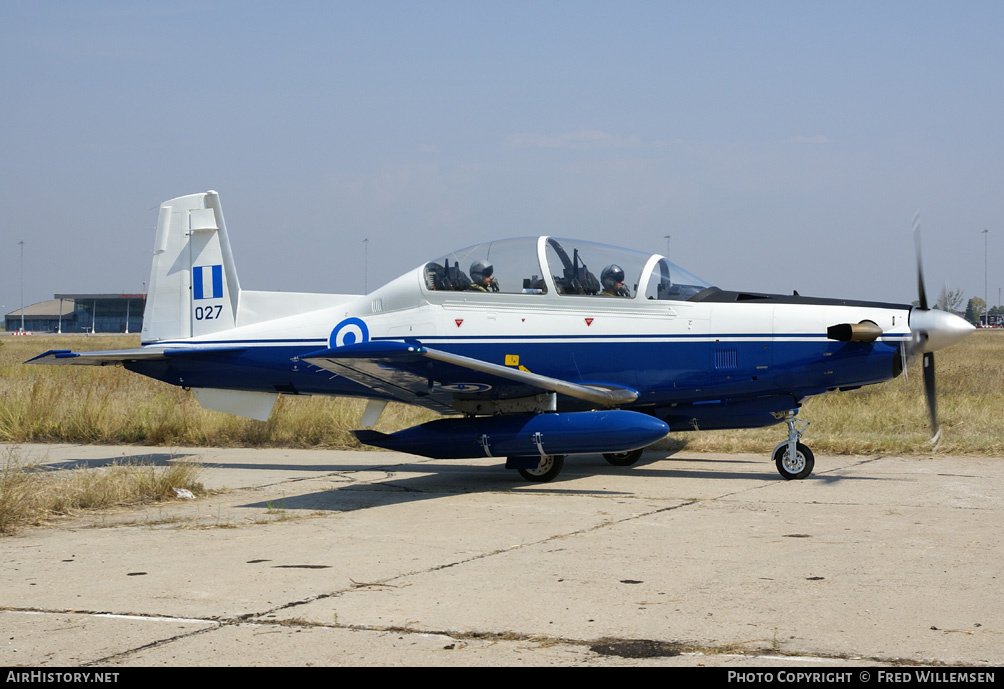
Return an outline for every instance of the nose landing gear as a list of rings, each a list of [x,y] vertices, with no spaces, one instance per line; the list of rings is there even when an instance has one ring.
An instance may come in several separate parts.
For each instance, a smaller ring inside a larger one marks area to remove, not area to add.
[[[784,419],[789,428],[788,439],[777,445],[773,453],[773,457],[778,471],[785,480],[804,479],[810,475],[814,467],[814,455],[807,446],[799,442],[802,433],[810,423],[796,418],[797,409],[786,412]],[[797,423],[800,427],[796,428]]]

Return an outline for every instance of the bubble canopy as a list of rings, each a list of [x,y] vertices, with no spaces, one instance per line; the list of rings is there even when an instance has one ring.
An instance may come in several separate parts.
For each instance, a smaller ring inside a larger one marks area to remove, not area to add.
[[[708,283],[659,255],[582,240],[551,237],[523,237],[482,243],[452,252],[425,264],[423,271],[423,288],[427,291],[544,295],[557,295],[561,297],[612,297],[655,300],[685,300],[710,287]]]

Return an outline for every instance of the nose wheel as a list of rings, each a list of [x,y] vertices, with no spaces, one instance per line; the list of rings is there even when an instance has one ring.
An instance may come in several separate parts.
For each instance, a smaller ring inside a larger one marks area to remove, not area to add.
[[[788,442],[783,442],[776,447],[773,456],[778,471],[786,480],[803,479],[810,475],[814,467],[814,455],[808,447],[801,443],[796,443],[796,450],[793,458],[789,450]]]
[[[778,471],[784,479],[789,480],[804,479],[810,475],[814,467],[814,455],[810,449],[799,441],[804,430],[809,424],[809,422],[794,418],[798,410],[791,410],[784,416],[789,429],[789,439],[777,445],[773,453],[773,458]],[[796,424],[800,424],[800,428],[796,428]]]

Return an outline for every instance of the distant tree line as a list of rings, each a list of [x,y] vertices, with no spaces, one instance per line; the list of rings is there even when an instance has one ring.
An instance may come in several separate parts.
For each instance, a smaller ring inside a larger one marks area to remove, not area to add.
[[[971,297],[968,302],[964,317],[968,321],[974,325],[978,323],[983,315],[986,304],[982,298],[978,297]],[[989,308],[987,312],[988,321],[992,324],[996,322],[1000,316],[1004,316],[1004,306],[999,305]]]

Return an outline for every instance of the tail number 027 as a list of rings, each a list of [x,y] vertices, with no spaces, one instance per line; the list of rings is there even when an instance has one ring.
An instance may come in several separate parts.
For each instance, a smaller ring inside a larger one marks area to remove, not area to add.
[[[209,320],[218,319],[222,310],[222,305],[214,305],[216,306],[195,307],[194,314],[196,320]]]

